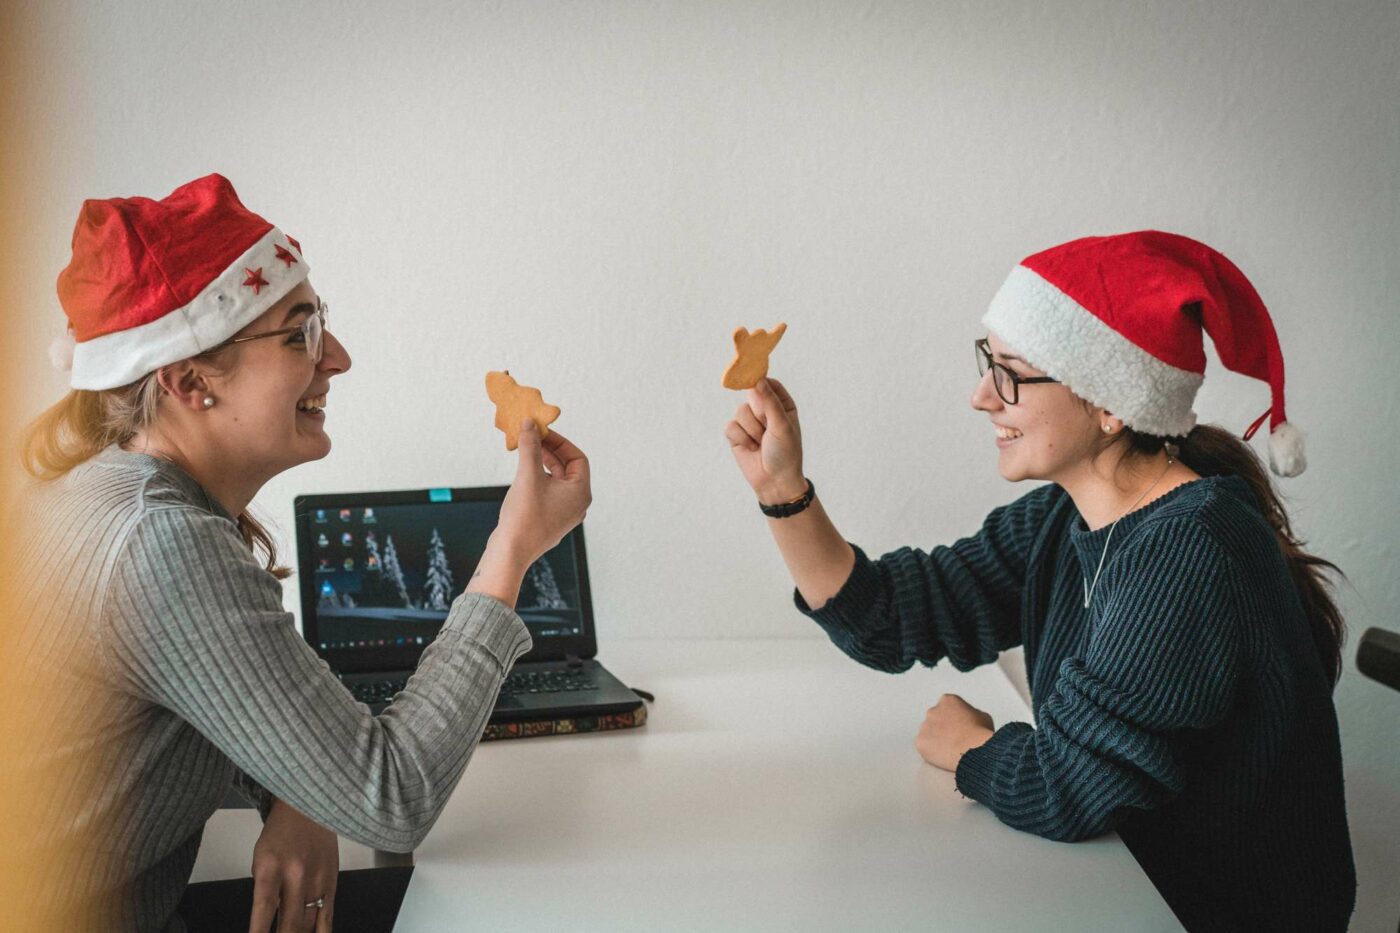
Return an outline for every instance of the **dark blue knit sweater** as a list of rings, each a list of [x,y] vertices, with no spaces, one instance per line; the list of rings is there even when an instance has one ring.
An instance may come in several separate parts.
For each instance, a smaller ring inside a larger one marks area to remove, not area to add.
[[[1114,532],[1089,610],[1083,607],[1084,586],[1098,567],[1109,528],[1089,531],[1064,489],[1048,484],[991,513],[977,534],[927,553],[905,547],[872,562],[858,547],[853,572],[839,593],[817,612],[796,601],[848,656],[890,673],[946,658],[960,671],[993,662],[1002,650],[1023,644],[1036,724],[1004,723],[989,741],[964,755],[955,775],[959,791],[989,807],[1008,825],[1052,839],[1072,842],[1115,829],[1188,930],[1344,930],[1354,902],[1355,875],[1345,815],[1338,727],[1329,685],[1282,553],[1246,483],[1237,477],[1208,477],[1181,486],[1123,518]]]

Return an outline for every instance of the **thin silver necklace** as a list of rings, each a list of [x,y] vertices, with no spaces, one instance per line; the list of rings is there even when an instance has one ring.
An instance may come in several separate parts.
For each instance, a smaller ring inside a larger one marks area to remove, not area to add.
[[[1154,481],[1122,515],[1110,526],[1101,557],[1092,582],[1084,581],[1085,596],[1083,606],[1087,609],[1090,605],[1093,593],[1095,589],[1104,563],[1111,538],[1116,526],[1122,519],[1135,510],[1145,497],[1165,475],[1174,461],[1174,457],[1168,456],[1167,462],[1162,472]]]

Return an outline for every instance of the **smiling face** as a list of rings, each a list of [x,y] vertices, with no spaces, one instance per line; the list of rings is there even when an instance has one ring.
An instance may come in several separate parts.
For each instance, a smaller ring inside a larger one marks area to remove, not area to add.
[[[323,332],[321,361],[314,363],[307,352],[303,333],[299,331],[233,344],[226,370],[205,375],[216,404],[207,413],[215,416],[222,453],[258,473],[271,476],[298,464],[324,458],[332,446],[325,429],[324,407],[331,377],[350,369],[351,361],[345,349],[330,332]],[[243,338],[301,324],[316,312],[319,299],[308,281],[302,282],[270,309],[234,336]]]
[[[1007,480],[1040,479],[1061,483],[1088,469],[1094,457],[1103,447],[1105,411],[1088,405],[1063,384],[1044,383],[1020,386],[1017,405],[1008,404],[999,396],[993,383],[993,371],[989,368],[979,381],[970,400],[973,408],[986,413],[995,426],[999,473]],[[1047,374],[1027,363],[993,333],[987,337],[994,360],[1021,377],[1039,377]]]

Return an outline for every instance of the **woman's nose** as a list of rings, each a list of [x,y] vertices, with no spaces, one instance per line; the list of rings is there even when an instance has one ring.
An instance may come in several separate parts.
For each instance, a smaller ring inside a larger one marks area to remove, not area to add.
[[[992,383],[993,374],[990,369],[979,380],[975,387],[970,400],[971,407],[979,411],[994,411],[1004,406]]]
[[[345,372],[351,367],[352,363],[351,359],[343,344],[330,332],[326,331],[323,335],[322,357],[318,365],[319,369],[333,375]]]

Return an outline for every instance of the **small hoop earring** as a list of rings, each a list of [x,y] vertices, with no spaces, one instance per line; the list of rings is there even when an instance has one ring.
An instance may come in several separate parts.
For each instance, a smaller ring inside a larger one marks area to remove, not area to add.
[[[205,396],[202,402],[204,408],[209,409],[213,407],[215,403],[215,399],[211,396]]]

